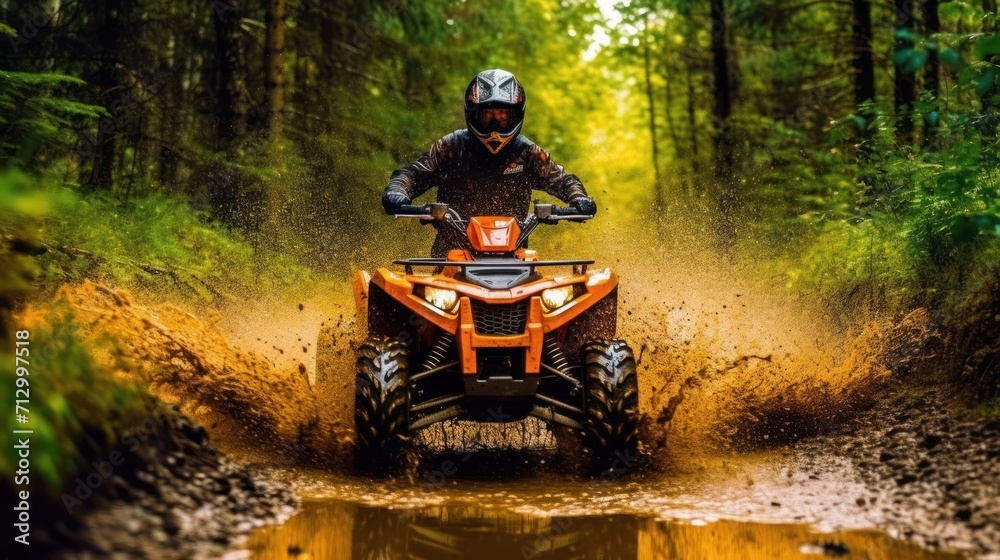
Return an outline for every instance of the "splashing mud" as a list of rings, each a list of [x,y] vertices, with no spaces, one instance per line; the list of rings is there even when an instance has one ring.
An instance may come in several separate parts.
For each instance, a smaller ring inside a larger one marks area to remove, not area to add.
[[[825,329],[821,311],[797,301],[788,300],[766,284],[750,282],[716,266],[692,271],[681,266],[663,259],[658,265],[620,260],[614,264],[622,279],[619,332],[638,352],[646,452],[658,462],[682,469],[689,461],[719,452],[781,444],[831,429],[869,403],[892,372],[888,359],[914,328],[910,324],[900,336],[887,321],[871,321],[852,331],[833,332]],[[90,339],[104,342],[104,360],[115,369],[144,381],[159,396],[208,426],[223,447],[293,451],[297,460],[346,448],[351,420],[353,351],[358,341],[348,291],[296,303],[284,297],[218,313],[207,309],[198,317],[172,304],[144,307],[126,293],[93,283],[61,288],[59,298]],[[519,439],[537,447],[552,447],[552,439],[537,435],[540,423],[506,429],[533,433]],[[424,440],[440,446],[447,434]],[[315,383],[332,372],[331,383]],[[494,441],[511,441],[503,434]]]
[[[541,254],[564,258],[590,257],[617,270],[620,278],[619,335],[630,343],[638,355],[644,450],[657,466],[675,469],[697,468],[702,458],[783,444],[811,435],[831,431],[872,402],[888,379],[918,352],[930,318],[918,311],[897,327],[885,319],[856,317],[851,325],[833,327],[830,313],[809,300],[795,296],[751,265],[736,266],[703,244],[696,229],[683,233],[643,234],[608,223],[598,227],[599,234],[582,239],[570,230],[542,234],[535,245]],[[58,296],[89,338],[104,343],[107,364],[148,384],[156,394],[206,425],[228,452],[264,448],[294,455],[293,460],[346,455],[352,423],[354,350],[359,341],[349,285],[320,295],[277,294],[194,314],[171,303],[143,306],[126,293],[92,283],[61,288]],[[492,442],[521,441],[536,449],[555,447],[538,422],[502,429]],[[460,439],[430,430],[422,440],[439,451]]]
[[[664,250],[650,249],[653,259],[621,259],[615,265],[622,279],[619,332],[638,352],[643,413],[647,419],[646,449],[672,467],[683,468],[688,461],[708,455],[780,445],[834,429],[873,401],[895,369],[891,353],[901,354],[913,329],[902,331],[885,319],[855,317],[853,325],[833,327],[829,312],[809,300],[793,296],[773,279],[763,278],[751,265],[735,266],[717,258],[708,250],[678,246]]]
[[[847,467],[827,482],[781,470],[783,445],[811,435],[833,431],[872,404],[894,374],[918,366],[932,332],[929,315],[919,309],[897,324],[876,317],[833,329],[826,311],[743,269],[710,262],[691,270],[698,258],[682,251],[653,259],[597,259],[616,268],[621,278],[619,334],[634,347],[639,358],[643,450],[652,469],[667,472],[667,477],[640,471],[635,481],[603,488],[564,474],[575,464],[539,421],[500,427],[435,427],[423,433],[420,468],[399,480],[381,483],[344,477],[350,455],[354,349],[359,341],[348,287],[321,297],[295,298],[280,295],[217,311],[202,308],[196,314],[172,304],[143,305],[127,293],[94,283],[63,287],[54,307],[26,310],[26,323],[59,313],[71,314],[104,366],[147,385],[153,393],[207,427],[220,447],[231,455],[277,467],[278,475],[297,465],[320,465],[322,470],[295,474],[290,481],[308,501],[303,512],[288,525],[260,533],[247,546],[264,559],[299,546],[323,554],[349,539],[304,538],[303,528],[349,525],[362,517],[402,519],[415,531],[405,532],[401,547],[434,532],[465,540],[468,525],[528,527],[528,537],[563,516],[582,526],[612,526],[638,546],[622,558],[649,557],[655,549],[725,557],[755,546],[780,558],[829,553],[828,543],[887,558],[940,557],[874,535],[850,532],[882,524],[871,515]],[[447,472],[440,484],[420,482],[446,461],[461,460],[463,453],[479,457],[461,467],[479,477],[461,485]],[[817,537],[805,523],[828,522],[834,538]],[[825,497],[846,492],[856,497],[834,506]],[[469,502],[495,504],[495,510],[467,512]],[[353,542],[367,555],[374,540],[362,535]],[[406,508],[389,513],[387,501]],[[558,238],[550,251],[560,254]]]
[[[322,414],[303,367],[286,363],[277,365],[257,353],[234,346],[220,330],[221,316],[215,312],[204,312],[200,318],[172,304],[145,306],[134,301],[130,294],[86,281],[80,286],[65,286],[59,290],[57,306],[47,311],[29,309],[25,314],[28,322],[41,320],[48,313],[66,313],[73,317],[82,335],[90,341],[96,359],[125,379],[143,383],[160,399],[176,405],[185,413],[210,429],[214,439],[230,446],[257,449],[264,448],[280,453],[290,450],[324,450],[330,441],[337,441],[335,431]]]

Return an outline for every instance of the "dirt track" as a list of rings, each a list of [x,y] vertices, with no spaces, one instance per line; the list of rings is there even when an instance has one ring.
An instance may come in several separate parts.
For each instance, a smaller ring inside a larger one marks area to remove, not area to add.
[[[1000,558],[1000,423],[963,419],[948,411],[950,400],[942,390],[929,389],[915,394],[911,391],[884,399],[872,410],[863,414],[840,434],[804,442],[794,447],[795,460],[806,472],[830,475],[842,472],[830,458],[841,457],[848,461],[857,481],[865,487],[865,494],[849,497],[878,515],[882,525],[893,533],[926,546],[965,551],[991,558]]]

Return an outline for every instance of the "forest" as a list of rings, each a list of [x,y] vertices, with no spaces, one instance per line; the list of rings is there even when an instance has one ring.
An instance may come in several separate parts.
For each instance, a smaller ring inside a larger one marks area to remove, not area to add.
[[[995,177],[997,129],[996,14],[992,2],[750,1],[602,2],[538,0],[507,2],[351,2],[219,0],[199,3],[46,1],[3,3],[2,145],[8,228],[35,196],[49,200],[40,241],[69,251],[52,251],[41,259],[47,283],[106,274],[124,282],[159,282],[212,299],[218,282],[294,284],[313,281],[317,272],[340,277],[426,238],[409,229],[405,240],[387,233],[377,200],[390,172],[425,151],[433,140],[462,125],[460,94],[470,77],[483,68],[500,67],[514,71],[531,95],[525,132],[583,180],[619,225],[641,215],[664,226],[698,216],[685,226],[733,258],[765,262],[791,286],[846,305],[895,312],[924,305],[945,309],[993,305],[999,223]],[[983,392],[994,395],[996,374],[982,371]]]
[[[830,324],[847,331],[876,316],[897,321],[917,309],[928,309],[943,334],[933,352],[931,379],[954,388],[967,408],[992,420],[1000,416],[1000,22],[995,0],[158,0],[0,0],[0,353],[7,357],[18,313],[54,298],[60,287],[91,280],[149,295],[149,301],[183,302],[198,307],[234,305],[266,294],[344,292],[355,269],[381,266],[405,253],[427,253],[432,238],[418,225],[391,221],[379,201],[392,171],[418,158],[436,139],[464,126],[462,93],[476,72],[493,67],[509,70],[523,83],[528,101],[523,132],[583,181],[600,210],[585,239],[573,231],[543,232],[540,247],[553,253],[653,263],[700,262],[765,279],[786,298],[809,301],[825,309]],[[92,403],[91,412],[131,422],[127,403],[147,407],[143,392],[120,388],[86,396],[86,386],[116,383],[90,368],[87,352],[75,344],[58,359],[67,376],[45,378],[48,389]],[[63,404],[49,402],[52,430],[84,430]],[[54,488],[75,467],[53,464],[43,472]],[[54,325],[46,336],[74,338],[72,323]],[[13,401],[13,385],[5,376],[0,395]]]

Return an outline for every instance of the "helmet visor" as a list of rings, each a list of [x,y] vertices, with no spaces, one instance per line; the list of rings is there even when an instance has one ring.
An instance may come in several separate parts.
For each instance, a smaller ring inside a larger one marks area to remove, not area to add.
[[[513,108],[486,107],[477,110],[475,128],[480,131],[486,133],[493,132],[508,133],[515,129],[517,125],[515,111]]]

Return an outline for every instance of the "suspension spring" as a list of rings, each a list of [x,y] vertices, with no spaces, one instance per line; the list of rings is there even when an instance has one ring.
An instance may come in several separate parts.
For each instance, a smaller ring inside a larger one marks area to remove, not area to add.
[[[455,336],[449,333],[442,333],[437,339],[428,354],[422,366],[422,371],[428,371],[441,366],[446,362],[455,344]]]
[[[552,368],[568,375],[571,369],[566,356],[562,348],[558,343],[555,336],[551,335],[545,336],[543,353],[544,361]]]

